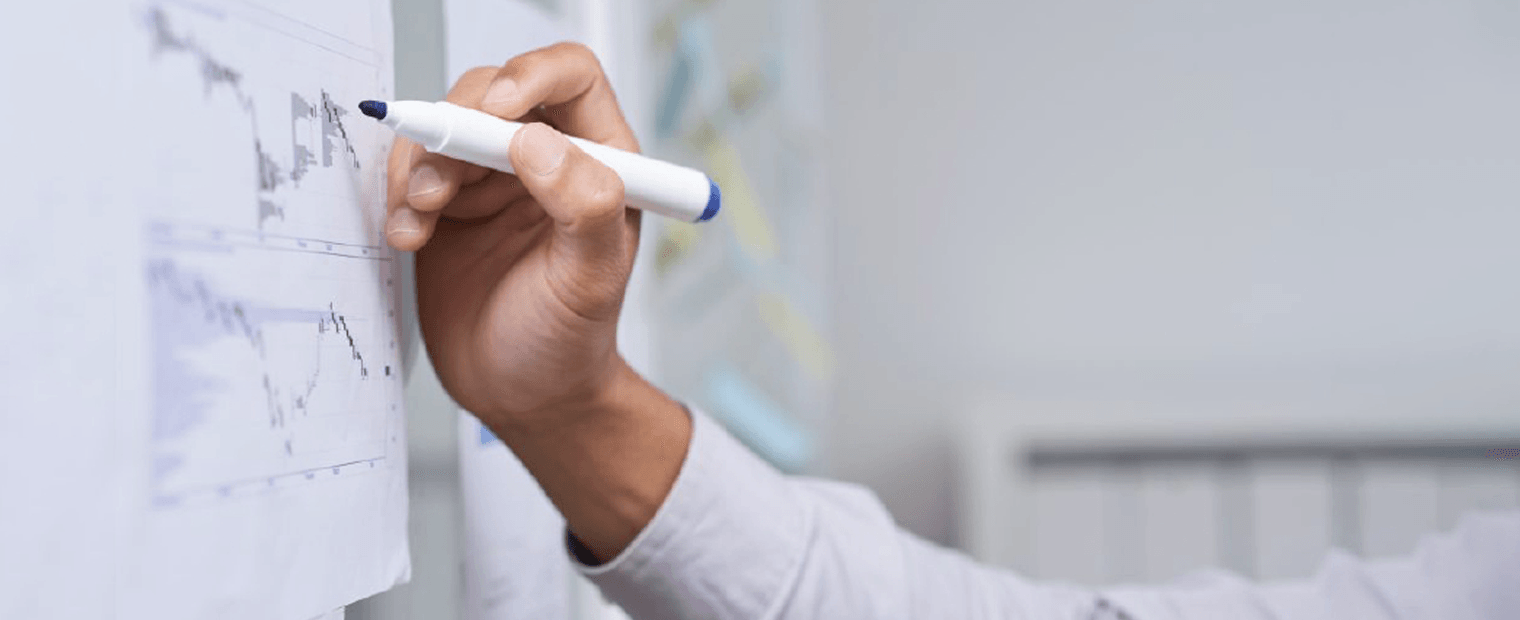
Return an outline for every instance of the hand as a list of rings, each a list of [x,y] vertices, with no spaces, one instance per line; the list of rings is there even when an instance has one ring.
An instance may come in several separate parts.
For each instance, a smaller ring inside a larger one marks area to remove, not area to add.
[[[396,249],[416,250],[419,320],[432,363],[449,394],[501,437],[537,480],[584,546],[606,560],[620,552],[654,516],[679,473],[691,436],[691,421],[682,407],[633,372],[616,352],[616,326],[638,243],[640,212],[624,207],[622,182],[614,172],[569,143],[561,131],[630,151],[639,149],[597,60],[583,45],[560,44],[519,56],[500,68],[477,69],[465,74],[446,97],[450,102],[529,123],[505,146],[518,176],[492,171],[428,153],[414,144],[398,139],[390,161],[388,240]]]
[[[465,74],[446,96],[449,102],[527,123],[506,148],[518,176],[502,173],[432,154],[398,137],[390,158],[387,236],[392,247],[415,251],[420,324],[431,360],[443,384],[456,401],[494,427],[529,424],[599,398],[628,372],[616,349],[616,325],[638,243],[640,211],[624,207],[622,182],[614,172],[567,141],[561,131],[636,153],[638,146],[596,58],[586,47],[562,43],[516,57],[500,68],[477,68]]]

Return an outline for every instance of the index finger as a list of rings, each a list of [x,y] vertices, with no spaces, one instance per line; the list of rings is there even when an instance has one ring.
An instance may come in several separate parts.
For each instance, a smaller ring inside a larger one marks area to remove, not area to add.
[[[387,185],[386,198],[387,216],[393,214],[396,209],[406,204],[406,194],[407,182],[410,172],[412,155],[415,144],[404,137],[396,136],[393,141],[387,162]]]
[[[408,202],[407,191],[413,155],[422,148],[409,140],[398,136],[395,140],[387,162],[388,166],[386,199],[387,215],[385,225],[385,235],[389,244],[398,250],[413,251],[421,247],[430,238],[437,219],[437,213],[428,214],[417,211]]]
[[[427,152],[421,145],[414,145],[410,157],[410,166],[403,171],[407,178],[406,197],[411,207],[423,212],[435,212],[445,207],[453,198],[461,187],[484,179],[490,171],[479,166],[450,158],[440,154]],[[444,99],[449,102],[468,106],[479,100],[495,73],[492,68],[475,68],[462,75],[451,88]]]
[[[599,62],[589,48],[576,43],[559,43],[520,55],[507,62],[498,72],[481,100],[480,109],[502,118],[518,119],[536,107],[543,106],[550,121],[565,133],[633,152],[640,150],[637,141],[623,116],[615,96]]]

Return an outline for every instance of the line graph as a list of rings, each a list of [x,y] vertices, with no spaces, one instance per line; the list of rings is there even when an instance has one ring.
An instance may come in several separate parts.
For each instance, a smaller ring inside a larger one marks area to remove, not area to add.
[[[383,460],[395,439],[381,422],[393,412],[398,360],[393,332],[388,329],[395,312],[383,299],[360,294],[379,263],[360,256],[338,256],[271,247],[206,244],[193,249],[169,243],[161,236],[145,266],[151,322],[153,451],[151,468],[155,503],[168,507],[196,493],[229,494],[235,481],[273,484],[273,479],[291,472],[315,473],[338,465]],[[294,265],[327,285],[304,293],[271,294],[261,286],[263,274],[295,271]],[[383,294],[393,288],[388,283],[376,292]],[[261,267],[246,266],[255,256]]]
[[[328,92],[322,90],[319,103],[310,103],[298,93],[292,93],[292,143],[296,145],[293,157],[295,163],[290,174],[292,180],[298,184],[310,166],[317,163],[316,154],[298,141],[298,120],[303,119],[313,119],[320,121],[320,133],[323,144],[320,150],[322,157],[321,165],[325,167],[333,167],[334,153],[340,143],[346,149],[348,156],[357,170],[358,166],[357,156],[341,119],[349,112],[334,103]]]
[[[298,185],[314,165],[327,168],[345,164],[335,161],[342,158],[355,170],[360,169],[359,157],[343,121],[349,111],[335,103],[330,93],[320,89],[315,104],[298,92],[290,92],[290,142],[292,146],[289,164],[283,165],[266,150],[261,137],[255,100],[243,86],[243,73],[224,62],[189,34],[176,31],[164,7],[155,5],[144,16],[144,25],[151,35],[154,58],[167,54],[188,56],[198,65],[204,95],[208,97],[221,88],[228,91],[247,117],[257,170],[256,222],[261,229],[267,219],[284,219],[285,209],[277,195],[282,186],[291,183]],[[310,144],[313,139],[321,141],[320,147]]]
[[[371,95],[378,71],[355,54],[335,51],[342,42],[293,47],[290,31],[161,2],[140,14],[147,68],[144,78],[155,93],[145,106],[175,123],[172,130],[185,147],[161,153],[161,198],[151,211],[143,235],[149,251],[143,270],[148,295],[153,385],[151,489],[153,504],[162,509],[285,488],[380,468],[398,447],[399,383],[393,256],[378,236],[381,136],[369,125],[348,127],[345,101]],[[283,55],[300,60],[299,70],[261,72],[247,67],[286,66]]]
[[[295,391],[282,388],[274,367],[261,367],[261,379],[269,409],[269,421],[272,428],[284,428],[290,415],[308,413],[310,400],[322,378],[323,351],[331,346],[330,340],[337,338],[346,344],[360,380],[369,378],[369,369],[345,314],[340,314],[332,302],[324,309],[308,309],[261,307],[251,302],[222,295],[204,279],[182,271],[172,259],[151,260],[148,267],[149,290],[153,293],[155,319],[164,323],[162,332],[176,339],[175,345],[196,345],[220,336],[240,337],[265,362],[270,356],[266,327],[286,323],[314,325],[316,336],[310,341],[313,351],[310,371]],[[198,392],[212,382],[204,373],[167,354],[167,348],[160,348],[162,355],[157,361],[162,375],[173,378],[175,384],[191,387],[189,391],[165,391],[158,409],[173,411],[190,409],[182,417],[200,419],[205,413],[193,411]]]

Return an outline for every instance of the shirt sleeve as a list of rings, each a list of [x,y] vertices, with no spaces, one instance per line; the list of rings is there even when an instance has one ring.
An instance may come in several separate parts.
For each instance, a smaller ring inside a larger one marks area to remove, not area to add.
[[[693,435],[686,459],[667,499],[644,530],[613,561],[593,566],[573,536],[566,536],[576,567],[636,620],[860,620],[917,619],[1010,620],[1417,620],[1509,620],[1520,616],[1520,513],[1469,518],[1455,534],[1427,537],[1413,557],[1364,563],[1345,555],[1332,555],[1312,580],[1259,586],[1219,572],[1160,587],[1117,588],[1103,591],[1023,579],[1012,572],[980,565],[962,554],[933,545],[899,529],[872,493],[853,485],[785,476],[756,457],[707,417],[693,411]]]

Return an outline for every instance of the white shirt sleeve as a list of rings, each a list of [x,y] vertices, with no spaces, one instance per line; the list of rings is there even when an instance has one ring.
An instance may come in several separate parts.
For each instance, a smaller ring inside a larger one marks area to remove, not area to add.
[[[935,546],[899,529],[873,494],[856,486],[782,475],[744,448],[706,416],[693,411],[693,434],[688,454],[672,490],[652,521],[616,559],[594,567],[578,560],[576,566],[636,620],[842,620],[933,619],[992,620],[1520,620],[1520,512],[1469,517],[1453,534],[1427,537],[1412,557],[1366,563],[1343,554],[1332,555],[1312,580],[1259,586],[1221,573],[1159,587],[1136,587],[1096,591],[1065,585],[1032,582],[1007,571],[979,565],[962,554]],[[573,538],[567,536],[573,558],[589,557]]]

